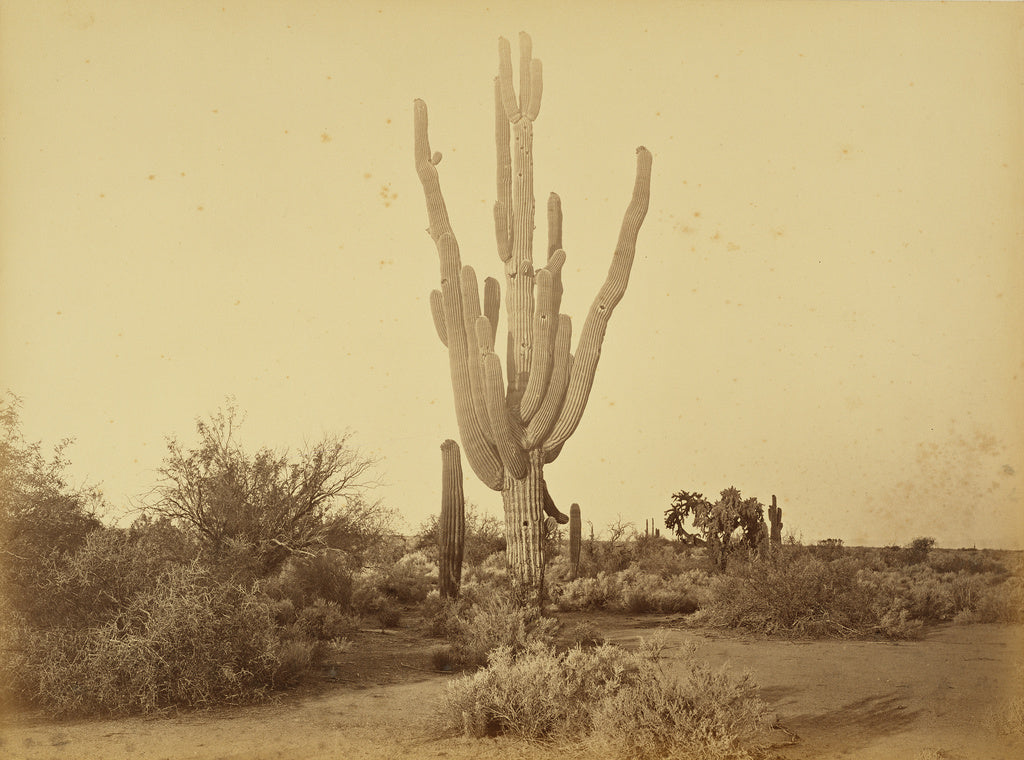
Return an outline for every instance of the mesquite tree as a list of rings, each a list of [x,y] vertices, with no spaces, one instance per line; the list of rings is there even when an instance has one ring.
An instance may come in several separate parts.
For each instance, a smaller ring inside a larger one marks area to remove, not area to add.
[[[501,286],[492,278],[485,279],[482,309],[475,270],[461,264],[459,248],[447,214],[436,167],[442,155],[430,151],[426,105],[421,99],[414,102],[415,164],[425,195],[431,236],[440,257],[441,289],[431,292],[431,308],[438,335],[448,349],[457,422],[466,458],[475,474],[490,488],[503,493],[509,574],[514,595],[521,604],[538,604],[543,588],[545,518],[568,522],[553,504],[544,482],[543,467],[553,461],[578,425],[589,397],[609,317],[625,292],[635,252],[636,239],[648,207],[652,158],[646,148],[638,147],[635,183],[606,280],[590,308],[575,353],[571,353],[571,319],[558,311],[562,294],[561,274],[566,255],[562,247],[561,199],[552,192],[547,203],[548,233],[546,265],[536,269],[533,263],[534,207],[532,146],[533,124],[539,113],[542,88],[541,63],[532,57],[530,37],[520,34],[520,81],[518,99],[515,91],[510,46],[505,38],[499,39],[499,72],[494,84],[496,121],[497,189],[494,217],[498,254],[504,265],[508,332],[506,364],[507,382],[495,349]]]

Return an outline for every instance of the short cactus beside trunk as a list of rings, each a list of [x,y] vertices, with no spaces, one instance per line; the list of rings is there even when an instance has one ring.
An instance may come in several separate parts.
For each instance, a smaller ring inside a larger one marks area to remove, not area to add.
[[[461,572],[464,550],[465,528],[465,510],[460,447],[455,441],[448,439],[441,444],[442,460],[442,486],[441,513],[438,529],[439,553],[439,584],[441,597],[454,599],[458,597],[461,583]]]
[[[570,508],[569,523],[569,549],[570,579],[576,579],[579,574],[579,569],[581,550],[581,512],[578,503],[573,503]]]

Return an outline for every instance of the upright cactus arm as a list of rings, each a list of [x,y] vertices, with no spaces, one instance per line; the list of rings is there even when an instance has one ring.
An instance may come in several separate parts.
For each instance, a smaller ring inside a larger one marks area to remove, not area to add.
[[[470,466],[482,481],[494,490],[501,490],[504,481],[502,465],[495,446],[489,442],[476,413],[472,392],[471,367],[461,291],[458,246],[453,236],[446,232],[438,242],[441,262],[442,290],[448,338],[448,349],[457,424]]]
[[[642,145],[637,151],[637,169],[632,197],[624,216],[617,245],[606,280],[590,309],[581,334],[564,403],[555,426],[544,443],[544,449],[549,461],[576,429],[584,411],[594,379],[604,335],[612,312],[625,293],[635,253],[636,241],[649,204],[652,156]]]
[[[569,315],[560,314],[557,325],[555,343],[552,356],[552,369],[543,400],[537,412],[527,424],[525,443],[526,448],[534,448],[548,436],[558,417],[569,381],[573,359],[570,352],[572,335],[572,325]]]
[[[467,348],[467,369],[469,373],[470,388],[475,416],[488,443],[494,443],[495,441],[489,420],[485,399],[485,386],[484,371],[481,359],[482,355],[477,335],[476,322],[481,315],[476,275],[472,267],[465,265],[460,272],[460,282],[463,301],[463,311]]]
[[[433,321],[439,338],[444,346],[448,347],[447,331],[443,303],[443,297],[441,291],[436,289],[431,291],[430,298],[430,304]]]
[[[537,271],[536,278],[537,294],[536,298],[537,306],[534,316],[533,334],[534,338],[534,349],[529,379],[520,403],[520,413],[523,421],[528,422],[540,407],[550,376],[553,353],[554,334],[551,328],[557,321],[557,314],[552,314],[552,284],[553,276],[550,270],[543,268]]]
[[[507,262],[512,256],[512,165],[510,149],[510,128],[502,98],[503,94],[500,77],[496,77],[494,81],[495,103],[495,121],[497,164],[497,199],[494,205],[494,218],[496,239],[499,257],[502,262]]]
[[[502,106],[508,121],[514,128],[511,224],[512,257],[505,261],[507,314],[509,319],[510,349],[507,360],[511,385],[509,394],[513,403],[518,403],[528,381],[533,352],[534,277],[532,254],[535,202],[533,191],[533,121],[539,113],[542,84],[542,68],[532,57],[532,46],[528,34],[520,33],[520,100],[516,98],[513,82],[510,43],[502,37],[499,41],[499,83]],[[499,137],[498,152],[500,166],[505,148]]]

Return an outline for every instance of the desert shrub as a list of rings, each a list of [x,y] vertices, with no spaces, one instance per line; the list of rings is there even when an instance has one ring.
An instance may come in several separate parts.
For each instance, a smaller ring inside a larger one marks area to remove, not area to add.
[[[741,564],[735,563],[729,571],[714,582],[711,601],[701,612],[703,621],[713,625],[742,628],[773,634],[824,636],[862,635],[870,630],[875,621],[871,617],[872,595],[856,580],[857,564],[843,560],[825,562],[805,552],[779,552],[770,558]]]
[[[568,649],[575,648],[592,648],[603,645],[606,641],[603,635],[598,628],[588,621],[582,621],[573,625],[565,634],[564,639],[566,643],[564,648]]]
[[[386,595],[405,603],[419,603],[424,601],[431,588],[437,585],[438,577],[438,566],[422,552],[417,551],[404,556],[391,566],[382,571],[380,590]]]
[[[556,619],[544,616],[537,608],[517,606],[507,594],[488,596],[471,604],[466,599],[437,601],[433,616],[429,620],[429,629],[432,634],[447,639],[453,653],[453,662],[460,667],[478,667],[486,664],[490,653],[503,646],[515,657],[533,643],[552,644],[559,625]]]
[[[330,641],[341,638],[358,627],[358,619],[347,613],[344,608],[333,602],[328,602],[318,599],[313,604],[303,608],[297,613],[294,625],[299,637],[315,641]]]
[[[397,628],[401,619],[401,609],[396,603],[390,600],[386,600],[377,611],[377,618],[383,628]]]
[[[39,626],[58,625],[80,627],[102,623],[117,615],[140,594],[150,591],[164,574],[180,565],[181,559],[172,552],[161,551],[152,535],[144,531],[133,532],[115,528],[103,528],[92,531],[78,550],[50,563],[48,577],[33,589],[33,599],[22,608],[30,623]]]
[[[927,564],[938,573],[959,573],[996,575],[1004,577],[1010,575],[1010,571],[997,557],[986,551],[943,550],[939,549],[930,551],[927,560]]]
[[[844,548],[842,539],[833,538],[829,538],[818,541],[816,545],[810,548],[813,555],[825,561],[831,561],[839,558],[844,555]]]
[[[635,653],[608,644],[588,649],[574,648],[559,655],[549,646],[536,644],[515,656],[505,647],[495,650],[486,668],[450,684],[437,712],[437,725],[443,733],[482,737],[502,734],[539,741],[568,740],[614,752],[615,756],[640,758],[685,757],[725,758],[743,756],[743,747],[765,726],[765,708],[754,695],[755,686],[748,677],[736,679],[723,673],[713,673],[701,664],[689,660],[686,679],[673,679],[660,668],[658,646],[645,645]]]
[[[580,610],[598,610],[616,606],[621,596],[621,588],[617,574],[601,572],[595,577],[582,577],[564,584],[551,590],[552,600],[561,611]]]
[[[173,706],[206,706],[219,703],[242,703],[257,700],[293,679],[302,659],[296,647],[290,648],[282,662],[282,645],[266,598],[239,587],[219,582],[207,570],[195,564],[168,569],[152,588],[137,595],[113,617],[100,624],[81,628],[66,626],[40,628],[20,626],[17,655],[0,666],[17,697],[57,715],[102,713],[117,714],[154,711]]]

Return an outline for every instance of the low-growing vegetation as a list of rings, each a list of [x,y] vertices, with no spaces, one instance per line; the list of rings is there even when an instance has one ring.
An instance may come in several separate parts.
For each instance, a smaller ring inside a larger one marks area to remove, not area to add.
[[[636,652],[605,644],[588,648],[577,646],[560,653],[547,644],[534,642],[521,651],[503,645],[492,652],[487,667],[450,685],[439,707],[436,721],[441,733],[474,737],[506,735],[534,741],[566,741],[593,749],[604,757],[659,758],[742,758],[758,752],[758,741],[771,721],[765,706],[756,696],[756,684],[747,676],[735,677],[723,671],[714,671],[694,659],[689,649],[684,658],[686,677],[671,677],[661,666],[663,643],[646,641]]]

